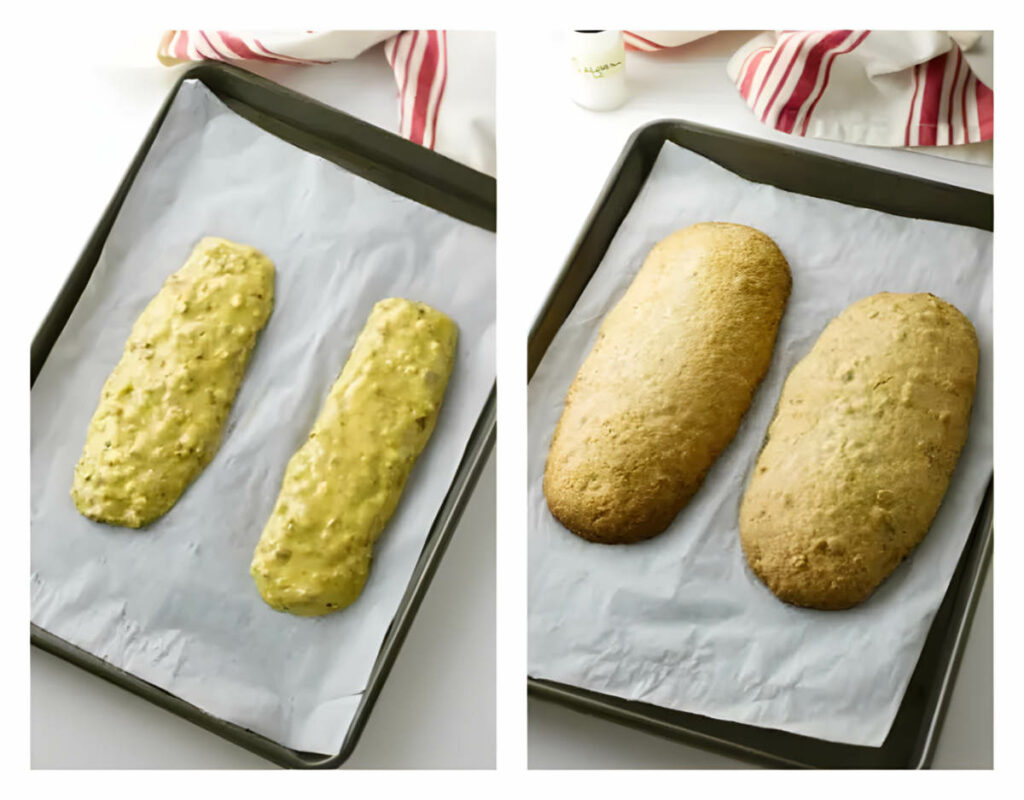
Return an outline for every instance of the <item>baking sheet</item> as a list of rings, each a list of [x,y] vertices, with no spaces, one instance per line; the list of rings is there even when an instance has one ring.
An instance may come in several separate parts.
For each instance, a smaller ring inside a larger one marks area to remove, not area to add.
[[[228,109],[200,82],[186,81],[179,92],[121,209],[90,281],[37,379],[31,395],[32,622],[209,712],[297,749],[328,753],[339,750],[382,643],[494,380],[494,234],[410,201],[268,134]],[[278,493],[286,462],[305,439],[375,301],[392,295],[424,301],[448,313],[461,327],[457,360],[435,432],[411,476],[399,507],[378,543],[369,581],[356,604],[330,616],[307,620],[274,611],[263,603],[248,573],[251,556]],[[73,473],[102,384],[119,359],[134,320],[203,235],[219,235],[263,249],[277,266],[275,307],[254,351],[217,455],[169,513],[141,533],[94,523],[78,514],[69,496]]]
[[[878,746],[884,741],[983,499],[992,468],[992,234],[967,227],[901,217],[800,195],[744,179],[668,141],[588,286],[549,347],[529,386],[529,675],[603,693],[720,719],[789,731],[842,743]],[[930,291],[957,305],[976,325],[981,353],[977,392],[967,442],[940,512],[925,540],[867,602],[852,610],[829,612],[801,609],[780,603],[747,567],[738,539],[739,503],[787,374],[809,350],[828,321],[856,299],[881,291]],[[593,343],[600,322],[625,291],[653,244],[675,230],[707,219],[743,223],[767,232],[789,259],[794,287],[779,333],[772,365],[734,441],[713,466],[702,488],[664,534],[640,544],[613,546],[591,544],[568,532],[549,514],[541,487],[546,453],[570,383]]]

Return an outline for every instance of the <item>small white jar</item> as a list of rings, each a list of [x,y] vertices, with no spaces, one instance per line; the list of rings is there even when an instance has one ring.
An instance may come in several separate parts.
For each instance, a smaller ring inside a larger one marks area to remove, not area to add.
[[[627,97],[625,66],[625,48],[621,31],[572,31],[569,36],[570,91],[572,99],[582,107],[598,111],[612,110],[622,105]]]

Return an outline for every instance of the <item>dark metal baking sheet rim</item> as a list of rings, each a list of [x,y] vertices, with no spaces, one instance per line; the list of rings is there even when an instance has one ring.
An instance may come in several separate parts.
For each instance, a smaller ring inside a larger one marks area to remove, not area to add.
[[[658,120],[637,129],[628,140],[588,216],[553,287],[530,329],[526,378],[531,379],[554,336],[581,295],[650,172],[664,143],[669,141],[697,153],[750,180],[770,184],[794,192],[911,217],[926,218],[992,230],[993,210],[991,195],[679,120]],[[580,687],[527,676],[528,694],[651,733],[730,755],[744,760],[778,767],[825,768],[926,768],[930,765],[993,548],[993,483],[991,479],[958,565],[931,628],[886,743],[877,748],[844,745],[773,729],[728,722],[590,691]],[[910,186],[929,197],[926,203],[895,190]],[[916,707],[914,720],[907,715]]]
[[[496,230],[496,180],[351,116],[233,66],[206,61],[184,71],[163,104],[126,173],[33,340],[31,348],[31,384],[35,380],[90,277],[118,211],[183,81],[200,80],[234,111],[272,134],[410,199],[487,230]],[[353,751],[491,451],[496,438],[496,390],[493,386],[462,455],[459,467],[431,527],[398,610],[386,634],[366,687],[338,754],[329,755],[299,751],[210,714],[172,694],[121,669],[31,623],[30,644],[77,665],[283,767],[330,769],[340,767]]]

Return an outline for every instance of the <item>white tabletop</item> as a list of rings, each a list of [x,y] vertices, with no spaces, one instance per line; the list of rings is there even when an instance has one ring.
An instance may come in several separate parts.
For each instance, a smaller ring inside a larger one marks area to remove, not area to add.
[[[490,768],[495,764],[495,575],[495,470],[493,455],[487,464],[347,767],[380,768]],[[53,174],[73,176],[48,201],[52,219],[63,220],[59,229],[46,231],[49,257],[37,263],[25,290],[35,326],[42,320],[181,68],[166,69],[155,61],[159,32],[98,56],[105,61],[92,63],[76,42],[53,43],[55,51],[79,53],[74,71],[57,61],[40,63],[36,83],[37,97],[60,96],[61,104],[34,103],[34,125],[40,134],[24,144],[26,158],[46,164]],[[270,763],[66,662],[33,648],[31,659],[31,759],[34,768],[270,768]],[[389,130],[396,129],[396,92],[392,73],[379,46],[354,61],[307,69],[259,64],[259,73]],[[76,148],[68,149],[52,131],[65,129],[68,120],[75,120]]]
[[[560,78],[567,74],[563,36],[551,33],[535,62],[522,62],[518,81],[531,86],[530,118],[538,123],[528,147],[531,177],[544,181],[544,209],[529,220],[535,242],[551,245],[537,248],[538,258],[519,265],[529,321],[537,314],[602,187],[631,132],[657,119],[677,118],[981,191],[992,192],[991,143],[969,148],[956,160],[918,152],[872,148],[787,136],[762,126],[745,107],[724,69],[730,55],[755,32],[730,31],[718,34],[676,50],[652,54],[627,53],[627,72],[631,98],[615,112],[591,112],[572,104]],[[529,702],[529,763],[531,768],[726,768],[746,766],[743,762],[663,739],[532,698]],[[987,575],[934,761],[934,767],[992,767],[992,580]],[[501,148],[516,146],[504,129],[499,139]],[[499,164],[516,162],[502,151]]]

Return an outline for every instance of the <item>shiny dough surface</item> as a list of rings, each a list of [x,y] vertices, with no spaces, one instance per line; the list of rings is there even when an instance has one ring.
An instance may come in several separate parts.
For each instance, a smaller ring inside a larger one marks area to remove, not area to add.
[[[414,463],[432,434],[455,358],[457,327],[449,317],[425,304],[392,297],[376,303],[307,439],[287,464],[279,496],[254,553],[250,572],[264,600],[275,609],[305,616],[328,614],[350,605],[359,596],[368,577],[374,545],[397,506]]]
[[[122,356],[102,388],[100,401],[89,425],[83,450],[74,472],[71,496],[80,513],[96,521],[134,528],[146,525],[167,512],[215,455],[220,443],[222,431],[259,333],[267,321],[273,305],[274,264],[255,248],[208,236],[198,243],[184,265],[171,275],[134,324]]]

